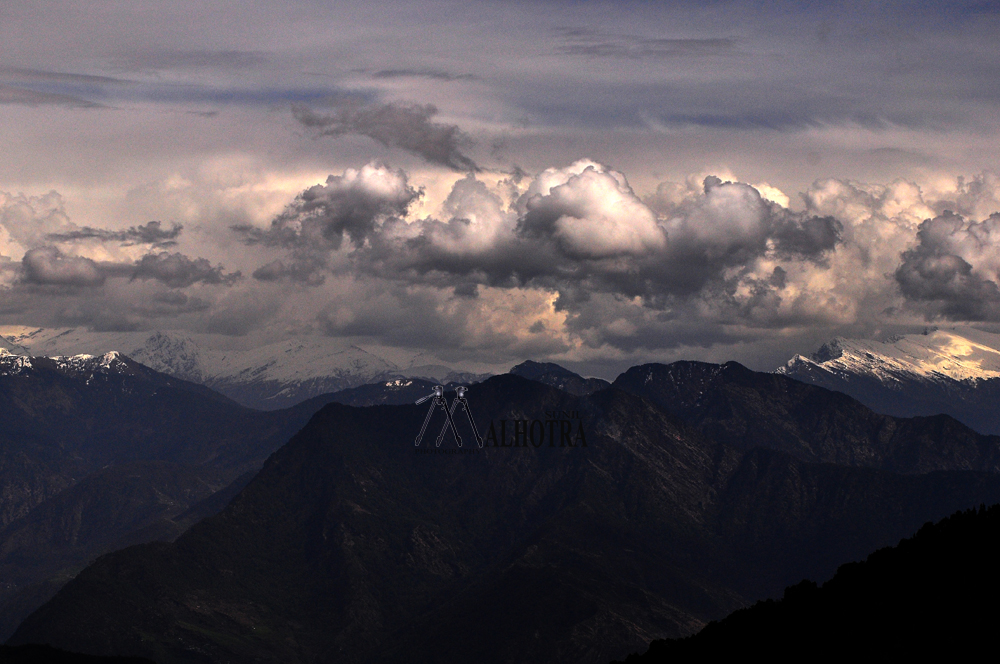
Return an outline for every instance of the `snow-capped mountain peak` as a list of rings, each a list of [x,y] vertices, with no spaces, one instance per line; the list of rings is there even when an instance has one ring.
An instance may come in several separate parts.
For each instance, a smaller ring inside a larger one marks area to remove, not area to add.
[[[1000,361],[1000,335],[969,328],[929,329],[922,334],[909,334],[878,341],[838,338],[823,346],[810,358],[798,355],[776,371],[794,379],[848,394],[876,411],[901,417],[928,416],[944,413],[952,416],[982,433],[1000,434]]]
[[[884,383],[898,382],[902,377],[966,381],[1000,377],[1000,336],[976,330],[938,330],[893,337],[883,341],[837,338],[822,347],[809,359],[798,354],[776,372],[788,375],[822,368],[833,373],[870,376]]]
[[[129,360],[116,351],[111,351],[98,356],[87,354],[79,354],[71,356],[36,357],[24,354],[15,354],[5,349],[0,349],[0,375],[22,375],[26,370],[41,367],[55,370],[65,375],[100,374],[120,374],[131,373]]]

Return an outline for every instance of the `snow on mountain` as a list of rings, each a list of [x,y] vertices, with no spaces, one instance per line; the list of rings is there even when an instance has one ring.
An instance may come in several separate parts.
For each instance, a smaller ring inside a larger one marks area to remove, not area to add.
[[[0,356],[5,354],[20,355],[25,355],[29,354],[26,348],[18,344],[8,340],[1,336],[0,337]]]
[[[917,377],[933,380],[949,379],[963,381],[1000,377],[1000,336],[976,330],[938,330],[923,333],[892,337],[885,341],[876,341],[838,338],[820,348],[810,359],[798,354],[776,372],[788,375],[818,367],[833,373],[872,377],[889,386],[899,383],[900,379]]]
[[[268,409],[290,406],[313,396],[400,377],[432,377],[440,380],[480,377],[437,364],[414,365],[415,357],[408,362],[406,368],[364,349],[326,337],[301,337],[248,348],[226,348],[233,340],[205,335],[192,335],[174,331],[130,332],[94,332],[83,329],[0,327],[0,346],[6,345],[15,354],[53,357],[86,354],[96,355],[115,350],[159,372],[208,386],[246,405]],[[420,357],[423,362],[434,358]]]
[[[171,332],[93,332],[77,328],[64,329],[51,328],[0,327],[0,335],[12,344],[17,345],[21,350],[17,353],[48,357],[83,355],[100,355],[114,350],[157,371],[195,382],[202,382],[206,375],[199,345],[189,336]]]
[[[57,371],[67,376],[87,376],[116,374],[125,375],[134,375],[137,369],[144,372],[149,372],[115,351],[108,352],[98,356],[87,354],[81,354],[70,356],[58,356],[46,357],[12,353],[4,348],[0,348],[0,376],[16,376],[32,369],[41,368]]]
[[[929,329],[925,333],[896,336],[883,341],[838,338],[823,346],[809,358],[797,354],[776,372],[798,380],[848,394],[878,412],[906,417],[948,414],[982,433],[1000,434],[1000,335],[969,328]]]

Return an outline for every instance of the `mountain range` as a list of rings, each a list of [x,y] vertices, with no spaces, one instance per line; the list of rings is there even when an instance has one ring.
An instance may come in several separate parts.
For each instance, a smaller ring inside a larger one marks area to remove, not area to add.
[[[492,374],[447,366],[436,358],[419,354],[392,354],[392,358],[326,337],[304,336],[249,348],[235,347],[231,339],[170,331],[126,332],[97,332],[75,328],[0,327],[0,349],[21,356],[72,356],[84,353],[98,357],[114,350],[161,373],[209,387],[252,409],[276,410],[327,394],[395,381],[418,380],[424,384],[467,385],[481,381]],[[924,333],[895,336],[881,341],[836,338],[808,357],[797,355],[775,371],[800,381],[848,394],[876,412],[902,417],[948,414],[981,433],[1000,434],[1000,409],[994,407],[1000,397],[1000,335],[968,327],[949,329],[928,328]],[[609,384],[602,379],[581,377],[555,364],[526,361],[510,371],[583,395]]]
[[[680,363],[634,367],[608,387],[581,396],[519,375],[495,376],[473,387],[467,396],[487,445],[478,449],[461,417],[456,421],[466,444],[412,445],[427,411],[427,405],[325,406],[273,456],[220,513],[202,520],[174,541],[141,544],[99,557],[21,624],[10,644],[37,642],[95,654],[139,654],[161,662],[520,662],[605,662],[644,650],[654,639],[681,637],[804,578],[825,581],[840,566],[909,535],[925,522],[977,504],[1000,502],[1000,476],[995,472],[1000,439],[978,434],[946,416],[906,420],[873,413],[845,395],[731,364]],[[523,369],[544,376],[556,370],[529,366]]]
[[[928,329],[922,334],[897,336],[881,341],[836,338],[809,357],[797,355],[776,372],[801,381],[848,394],[878,412],[904,417],[946,413],[982,433],[1000,434],[1000,335],[970,328],[952,330]]]
[[[290,407],[310,398],[368,384],[401,378],[415,378],[443,384],[476,382],[489,375],[453,369],[420,354],[407,356],[397,363],[356,346],[346,345],[329,337],[307,336],[245,349],[229,347],[210,335],[194,335],[171,331],[131,332],[97,332],[74,328],[41,328],[7,327],[0,329],[0,347],[15,355],[48,356],[100,355],[115,351],[164,374],[209,387],[248,407],[271,410]]]

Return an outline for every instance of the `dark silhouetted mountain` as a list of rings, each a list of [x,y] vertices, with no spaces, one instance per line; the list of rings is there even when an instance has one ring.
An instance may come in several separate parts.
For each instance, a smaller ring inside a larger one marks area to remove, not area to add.
[[[41,358],[0,355],[0,409],[5,414],[0,441],[0,639],[8,636],[23,617],[51,595],[59,585],[101,553],[139,542],[173,539],[188,526],[211,512],[190,510],[196,505],[222,507],[226,503],[208,499],[248,473],[255,473],[266,458],[306,422],[314,410],[307,406],[269,413],[250,410],[200,385],[166,376],[111,352],[103,357]]]
[[[0,663],[5,664],[156,664],[150,659],[134,657],[103,657],[70,652],[42,645],[25,645],[21,646],[0,646]]]
[[[679,362],[668,365],[652,364],[633,367],[615,379],[614,386],[650,399],[678,418],[712,438],[744,450],[761,447],[785,451],[803,460],[854,466],[868,466],[905,473],[924,473],[936,470],[1000,470],[1000,437],[980,435],[947,415],[906,419],[877,414],[847,395],[806,384],[782,375],[754,372],[734,362],[718,365],[695,362]]]
[[[394,379],[347,389],[313,398],[302,403],[304,407],[317,410],[327,403],[337,403],[354,406],[395,405],[411,404],[432,392],[437,383],[430,380],[415,378],[394,378]],[[452,392],[459,383],[468,387],[469,383],[448,382],[443,386]],[[472,388],[470,395],[476,391]]]
[[[554,363],[541,363],[528,360],[511,368],[509,373],[559,388],[571,394],[583,396],[611,386],[609,382],[599,378],[585,378]]]
[[[701,662],[766,653],[770,661],[802,661],[806,653],[822,653],[823,658],[844,657],[865,659],[886,656],[924,661],[931,658],[941,661],[971,661],[995,650],[995,603],[1000,590],[1000,574],[996,562],[1000,552],[1000,505],[957,513],[934,525],[928,523],[911,538],[871,554],[866,561],[845,564],[821,587],[809,580],[787,588],[782,599],[763,601],[710,624],[693,637],[653,642],[645,654],[628,656],[626,664],[651,664],[663,662]]]
[[[100,557],[22,624],[10,643],[38,642],[92,654],[139,654],[166,664],[185,662],[606,662],[640,650],[655,638],[680,637],[803,578],[827,579],[844,560],[856,560],[915,531],[923,523],[972,505],[1000,500],[1000,475],[957,470],[907,476],[877,469],[808,463],[783,452],[758,448],[748,451],[710,440],[647,399],[613,388],[582,397],[506,374],[482,382],[469,397],[481,432],[504,428],[510,439],[515,420],[540,421],[528,427],[535,440],[518,447],[474,446],[467,422],[457,421],[466,446],[458,450],[450,436],[440,448],[412,443],[426,412],[425,406],[325,407],[279,451],[221,513],[198,523],[172,543],[150,542]],[[573,446],[561,446],[560,419],[586,434]],[[552,420],[558,442],[549,443],[545,421]]]

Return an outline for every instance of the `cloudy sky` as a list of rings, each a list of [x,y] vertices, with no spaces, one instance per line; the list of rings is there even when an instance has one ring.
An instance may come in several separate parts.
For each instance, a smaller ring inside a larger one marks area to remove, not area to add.
[[[171,329],[214,335],[218,343],[251,345],[298,335],[326,335],[367,348],[424,351],[450,364],[505,367],[524,359],[552,359],[588,374],[609,376],[638,361],[729,358],[765,370],[836,335],[879,336],[936,325],[971,324],[991,330],[1000,317],[1000,167],[996,160],[1000,119],[1000,16],[993,3],[558,2],[305,1],[78,1],[0,3],[0,324],[120,330]]]

